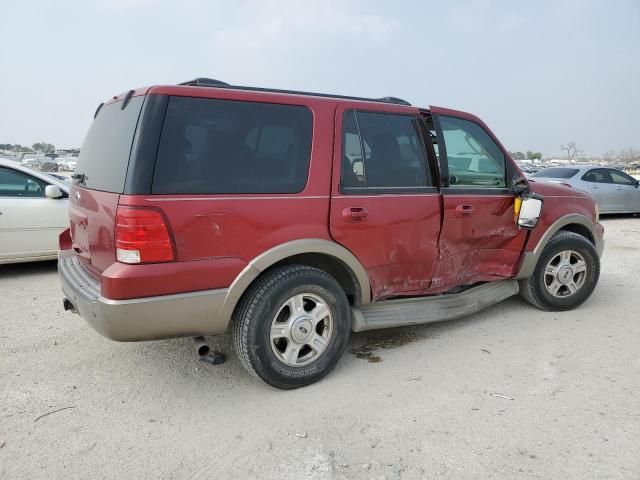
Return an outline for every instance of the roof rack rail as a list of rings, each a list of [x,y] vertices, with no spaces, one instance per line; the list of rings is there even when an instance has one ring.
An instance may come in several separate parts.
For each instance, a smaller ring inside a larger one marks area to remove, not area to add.
[[[369,98],[350,96],[329,94],[290,90],[242,86],[232,85],[218,80],[206,78],[196,78],[196,79],[180,83],[178,85],[189,86],[195,86],[219,88],[276,93],[280,93],[331,98],[353,100],[374,102],[396,104],[400,105],[411,106],[409,102],[400,98],[388,96],[380,98]]]
[[[179,85],[190,86],[203,86],[218,87],[231,86],[227,83],[215,79],[200,77],[189,81],[179,83]]]

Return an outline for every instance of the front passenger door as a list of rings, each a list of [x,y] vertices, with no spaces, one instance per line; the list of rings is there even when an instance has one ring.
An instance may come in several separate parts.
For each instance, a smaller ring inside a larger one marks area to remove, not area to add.
[[[511,277],[516,270],[526,239],[526,232],[519,229],[514,220],[514,195],[509,188],[516,171],[504,151],[479,119],[465,113],[431,107],[436,131],[439,161],[441,172],[444,215],[439,247],[439,263],[433,279],[432,287],[450,287]]]
[[[613,169],[608,169],[610,176],[615,189],[614,193],[618,199],[620,206],[620,211],[626,213],[635,213],[640,212],[640,191],[637,181],[623,172]]]
[[[20,171],[6,167],[0,167],[0,262],[4,259],[30,258],[55,255],[58,247],[58,236],[68,224],[68,203],[65,201],[46,198],[44,194],[47,183],[44,181]]]

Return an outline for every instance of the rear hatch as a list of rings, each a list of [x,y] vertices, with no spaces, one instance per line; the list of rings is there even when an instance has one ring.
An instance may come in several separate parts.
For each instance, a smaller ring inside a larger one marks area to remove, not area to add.
[[[116,261],[115,252],[115,221],[119,197],[124,191],[131,150],[141,110],[146,97],[142,95],[125,95],[99,108],[96,116],[84,140],[73,178],[73,185],[70,192],[70,229],[73,249],[82,261],[97,273],[101,273]]]

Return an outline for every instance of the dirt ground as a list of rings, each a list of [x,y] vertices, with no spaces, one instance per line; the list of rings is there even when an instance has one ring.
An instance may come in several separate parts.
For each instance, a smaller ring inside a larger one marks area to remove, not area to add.
[[[99,336],[80,317],[63,312],[55,263],[0,266],[0,477],[8,479],[164,478],[349,479],[405,478],[495,479],[640,479],[640,299],[638,277],[640,266],[640,217],[604,218],[607,241],[600,284],[591,299],[578,310],[564,313],[542,313],[515,297],[470,317],[446,323],[352,335],[349,347],[334,373],[316,385],[290,392],[277,391],[248,376],[234,355],[229,335],[212,339],[215,348],[228,354],[228,361],[219,367],[199,363],[189,339],[133,344],[114,343]]]

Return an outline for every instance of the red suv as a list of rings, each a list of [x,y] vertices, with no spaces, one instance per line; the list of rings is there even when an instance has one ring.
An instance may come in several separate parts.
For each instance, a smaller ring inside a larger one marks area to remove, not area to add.
[[[397,98],[372,99],[235,86],[206,78],[174,86],[157,86],[130,91],[99,106],[82,148],[70,194],[70,229],[61,235],[59,261],[65,308],[79,313],[102,335],[122,342],[225,333],[231,327],[239,358],[250,372],[277,388],[294,388],[315,382],[331,371],[345,348],[349,332],[431,322],[466,315],[518,293],[533,305],[546,310],[570,310],[586,300],[597,284],[604,228],[599,224],[597,206],[590,195],[562,185],[527,181],[502,145],[483,122],[471,114],[438,107],[419,108]]]

